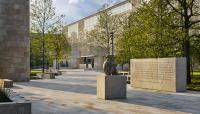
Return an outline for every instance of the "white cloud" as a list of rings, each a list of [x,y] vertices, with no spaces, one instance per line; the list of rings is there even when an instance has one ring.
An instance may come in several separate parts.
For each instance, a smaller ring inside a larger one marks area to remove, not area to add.
[[[71,4],[77,4],[83,1],[84,0],[69,0],[68,3]]]

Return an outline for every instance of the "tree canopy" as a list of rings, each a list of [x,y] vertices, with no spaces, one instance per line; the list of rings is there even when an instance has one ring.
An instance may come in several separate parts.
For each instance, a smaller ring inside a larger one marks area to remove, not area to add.
[[[118,40],[117,45],[117,57],[123,59],[124,59],[124,57],[120,57],[128,54],[128,58],[125,58],[125,60],[120,60],[123,61],[128,62],[130,58],[141,58],[160,57],[164,57],[181,56],[182,52],[182,48],[183,34],[181,30],[176,28],[172,26],[176,23],[180,23],[180,20],[178,20],[179,16],[175,13],[168,13],[170,12],[168,8],[168,6],[166,2],[160,2],[160,0],[153,0],[147,3],[145,2],[142,7],[139,8],[135,11],[131,13],[129,17],[128,22],[124,27],[124,29],[123,36]]]

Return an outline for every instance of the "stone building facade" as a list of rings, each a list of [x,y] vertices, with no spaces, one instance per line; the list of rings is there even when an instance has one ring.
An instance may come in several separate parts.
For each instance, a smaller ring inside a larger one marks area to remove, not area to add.
[[[68,60],[69,66],[72,68],[79,68],[88,69],[86,68],[93,69],[102,69],[102,66],[105,59],[105,52],[104,52],[101,50],[95,50],[93,46],[91,44],[89,40],[87,40],[87,32],[89,32],[94,29],[98,22],[98,17],[101,11],[84,18],[80,20],[65,26],[64,30],[67,38],[68,38],[70,42],[72,47],[71,58],[72,59]],[[113,15],[119,15],[126,14],[130,12],[140,5],[140,0],[132,0],[132,2],[129,2],[128,0],[123,2],[122,2],[108,8],[104,10],[106,10],[110,11],[112,14]]]
[[[29,50],[29,0],[0,0],[0,77],[3,78],[10,79],[14,81],[27,81],[29,80],[30,70],[30,62],[29,57],[30,59]]]

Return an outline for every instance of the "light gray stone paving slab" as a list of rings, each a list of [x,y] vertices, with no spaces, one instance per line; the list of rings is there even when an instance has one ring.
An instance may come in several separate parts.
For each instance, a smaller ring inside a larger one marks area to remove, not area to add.
[[[96,98],[96,75],[101,74],[98,72],[87,71],[77,72],[70,72],[69,70],[61,76],[57,76],[55,80],[46,79],[40,80],[36,80],[24,83],[14,83],[14,89],[21,94],[27,99],[32,100],[32,114],[185,114],[189,113],[200,114],[200,92],[193,92],[189,91],[185,93],[174,93],[155,91],[149,90],[145,90],[133,88],[128,85],[127,92],[127,99],[123,100],[101,100]]]

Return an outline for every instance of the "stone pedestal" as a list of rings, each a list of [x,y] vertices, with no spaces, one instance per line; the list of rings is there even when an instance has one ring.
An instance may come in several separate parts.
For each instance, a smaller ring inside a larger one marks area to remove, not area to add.
[[[126,99],[127,86],[126,85],[126,77],[124,76],[110,76],[100,75],[98,76],[97,77],[97,98],[106,100],[119,99]]]
[[[4,88],[9,88],[13,87],[13,81],[11,80],[5,79],[1,79],[0,82],[0,86]]]

